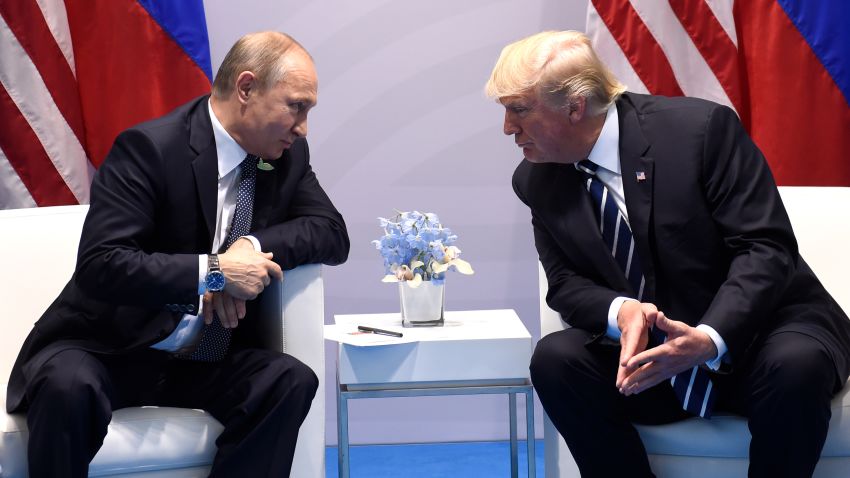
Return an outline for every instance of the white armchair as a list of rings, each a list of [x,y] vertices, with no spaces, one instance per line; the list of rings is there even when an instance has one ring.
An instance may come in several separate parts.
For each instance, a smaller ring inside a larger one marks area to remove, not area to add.
[[[62,206],[0,211],[0,263],[4,272],[0,275],[0,302],[4,308],[0,339],[0,381],[7,378],[22,343],[34,323],[59,293],[73,272],[79,239],[88,206]],[[159,477],[190,478],[207,476],[216,450],[215,441],[222,429],[221,425],[205,411],[163,407],[141,407],[116,410],[102,447],[90,465],[89,476],[147,478]],[[266,289],[261,307],[267,317],[280,317],[270,320],[270,336],[281,338],[271,341],[273,347],[293,355],[312,368],[319,377],[324,377],[324,348],[323,337],[324,307],[321,265],[308,265],[286,272],[284,281]],[[320,383],[312,408],[300,430],[291,476],[315,478],[325,477],[325,401],[324,384]],[[0,478],[22,478],[27,476],[27,428],[25,415],[5,413],[6,382],[0,384]]]
[[[716,414],[711,420],[694,418],[667,425],[637,427],[646,447],[654,473],[660,478],[671,477],[709,478],[722,477],[746,477],[747,473],[750,436],[745,419],[739,416]],[[791,220],[802,255],[824,285],[844,310],[850,312],[850,282],[846,278],[850,265],[850,255],[846,250],[850,237],[850,220],[839,220],[850,207],[850,188],[810,187],[780,187],[780,193]],[[832,401],[832,416],[828,435],[821,459],[814,473],[814,478],[843,477],[850,475],[850,386],[846,386]],[[576,465],[564,441],[548,418],[544,417],[545,478],[563,478],[580,476]],[[559,315],[547,306],[545,297],[548,286],[543,269],[539,266],[541,336],[564,329]]]

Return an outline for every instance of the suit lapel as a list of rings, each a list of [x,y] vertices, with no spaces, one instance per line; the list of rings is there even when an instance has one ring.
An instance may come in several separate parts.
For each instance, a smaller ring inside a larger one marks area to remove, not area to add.
[[[600,275],[612,288],[624,291],[630,289],[626,278],[602,239],[598,222],[593,212],[594,204],[580,173],[571,165],[566,165],[561,170],[560,177],[554,182],[562,186],[552,188],[555,193],[554,204],[560,205],[554,223],[558,224],[562,230],[554,235],[559,239],[573,242],[562,246],[565,251],[576,250],[579,254],[570,255],[577,264],[585,263],[584,268],[589,271],[598,271]]]
[[[617,103],[620,126],[620,159],[623,185],[630,226],[646,282],[644,296],[650,300],[654,297],[655,281],[652,252],[650,246],[649,235],[653,206],[652,202],[654,182],[654,160],[648,155],[650,146],[643,135],[638,115],[631,103],[620,99]]]
[[[198,106],[191,112],[188,119],[190,128],[189,143],[192,148],[198,155],[192,162],[196,190],[207,228],[209,244],[211,248],[216,222],[216,212],[218,181],[218,173],[217,154],[211,121],[209,116],[208,100],[199,102]]]

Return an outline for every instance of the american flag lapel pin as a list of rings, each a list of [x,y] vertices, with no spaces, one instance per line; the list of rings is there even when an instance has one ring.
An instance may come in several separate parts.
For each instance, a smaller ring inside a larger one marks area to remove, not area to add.
[[[637,171],[636,174],[636,178],[638,182],[644,182],[646,179],[646,175],[644,171]]]

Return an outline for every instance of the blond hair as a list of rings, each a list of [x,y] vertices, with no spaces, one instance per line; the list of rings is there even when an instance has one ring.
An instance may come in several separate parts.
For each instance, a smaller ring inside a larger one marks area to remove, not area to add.
[[[607,109],[626,89],[600,60],[593,49],[589,39],[579,31],[546,31],[528,37],[504,47],[485,87],[486,94],[492,99],[518,95],[534,89],[552,109],[569,109],[580,96],[586,99],[590,114],[598,114]]]
[[[258,80],[260,90],[264,90],[276,84],[285,78],[288,63],[287,59],[289,54],[295,51],[299,51],[310,56],[306,49],[290,36],[280,32],[268,31],[248,34],[239,39],[231,48],[226,55],[219,68],[213,84],[212,95],[218,98],[226,98],[234,91],[236,78],[244,71],[251,71]]]

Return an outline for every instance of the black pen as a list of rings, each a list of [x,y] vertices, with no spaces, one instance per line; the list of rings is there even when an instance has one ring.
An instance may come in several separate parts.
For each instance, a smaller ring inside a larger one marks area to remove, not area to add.
[[[359,325],[358,330],[362,332],[368,332],[376,334],[391,336],[396,337],[403,337],[402,333],[371,327],[367,326]]]

